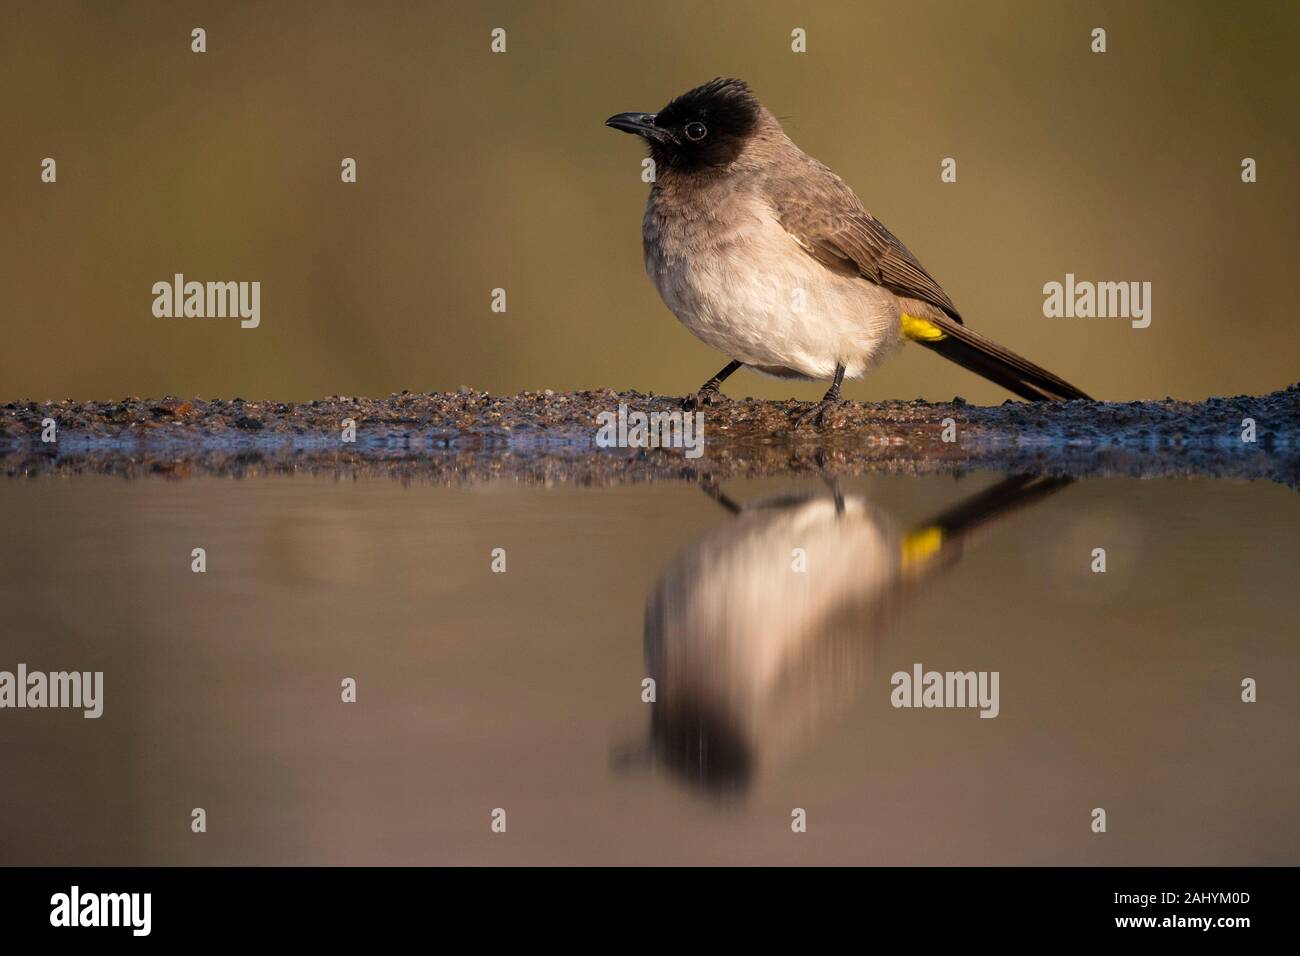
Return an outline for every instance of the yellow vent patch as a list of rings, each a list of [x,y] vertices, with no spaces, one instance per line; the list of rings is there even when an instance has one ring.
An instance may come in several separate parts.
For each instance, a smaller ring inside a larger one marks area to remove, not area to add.
[[[943,533],[941,528],[936,525],[910,532],[902,542],[901,553],[902,565],[905,569],[913,567],[926,561],[939,551],[943,543]]]
[[[903,335],[910,340],[920,342],[930,342],[939,341],[946,338],[946,334],[939,326],[928,320],[904,313],[901,316],[901,324]]]

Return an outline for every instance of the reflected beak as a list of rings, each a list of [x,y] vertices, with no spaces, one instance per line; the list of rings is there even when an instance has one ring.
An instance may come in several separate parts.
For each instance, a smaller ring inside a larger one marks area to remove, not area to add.
[[[605,121],[605,125],[618,130],[637,135],[660,142],[676,142],[676,138],[670,133],[655,126],[656,113],[627,112],[612,116]]]

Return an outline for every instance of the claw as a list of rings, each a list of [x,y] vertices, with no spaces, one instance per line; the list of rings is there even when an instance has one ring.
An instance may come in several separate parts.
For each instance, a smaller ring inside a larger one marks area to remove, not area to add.
[[[814,418],[814,423],[819,427],[825,423],[827,412],[842,403],[841,394],[841,387],[846,371],[845,365],[841,363],[836,366],[831,386],[820,402],[812,408],[796,416],[793,422],[793,428],[797,430],[806,421],[810,418]]]
[[[729,400],[717,389],[701,389],[695,394],[684,398],[681,403],[682,410],[693,411],[703,407],[721,404]]]
[[[826,417],[828,412],[842,404],[842,400],[826,398],[815,406],[796,415],[793,422],[793,428],[798,429],[811,418],[816,427],[822,427],[825,423]]]

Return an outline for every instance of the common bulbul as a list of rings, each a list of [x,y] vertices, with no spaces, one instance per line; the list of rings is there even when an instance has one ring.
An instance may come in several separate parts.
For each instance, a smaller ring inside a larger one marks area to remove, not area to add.
[[[829,714],[844,710],[866,687],[879,688],[873,664],[904,608],[936,590],[935,579],[960,561],[967,549],[998,522],[1066,488],[1073,479],[1016,474],[910,527],[860,496],[842,494],[832,480],[833,497],[797,493],[736,502],[713,483],[703,489],[736,517],[687,546],[661,573],[646,602],[644,638],[647,673],[656,683],[657,701],[650,710],[650,736],[646,744],[618,749],[615,767],[660,766],[716,796],[747,790],[761,764],[773,761],[811,737]],[[802,575],[771,555],[788,555],[801,548],[817,566]]]
[[[779,377],[832,381],[824,400],[795,423],[814,417],[819,424],[839,399],[843,378],[859,378],[906,338],[1030,400],[1088,399],[1080,389],[966,327],[949,297],[904,245],[871,214],[836,173],[795,146],[776,119],[740,79],[718,78],[675,98],[657,113],[622,113],[608,118],[605,125],[645,138],[656,173],[642,225],[646,270],[665,304],[696,336],[732,360],[683,404],[690,409],[721,400],[720,384],[743,365]]]

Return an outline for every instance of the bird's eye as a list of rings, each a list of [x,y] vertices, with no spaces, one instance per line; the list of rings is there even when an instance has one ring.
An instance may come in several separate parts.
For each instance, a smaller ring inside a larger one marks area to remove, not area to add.
[[[687,138],[693,141],[700,141],[706,136],[707,130],[704,124],[698,121],[694,121],[687,124],[684,129],[685,134]]]

